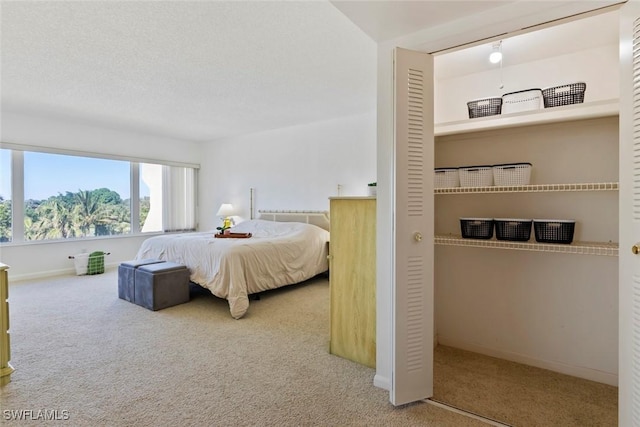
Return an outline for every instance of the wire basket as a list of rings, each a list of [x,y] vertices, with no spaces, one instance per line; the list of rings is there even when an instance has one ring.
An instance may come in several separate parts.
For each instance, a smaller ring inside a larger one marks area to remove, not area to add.
[[[460,218],[461,233],[463,238],[480,239],[489,239],[493,237],[494,221],[492,218]]]
[[[532,226],[532,219],[519,219],[497,218],[494,220],[495,224],[495,232],[497,240],[514,241],[528,241],[530,238]]]
[[[460,184],[458,168],[435,168],[434,185],[435,188],[442,188],[459,187]]]
[[[507,164],[503,164],[493,165],[493,174],[494,184],[497,186],[513,186],[528,185],[530,182],[532,163],[509,163]]]
[[[538,89],[530,89],[507,93],[502,96],[502,114],[506,114],[510,113],[540,109],[543,107],[543,97],[541,89],[537,88]]]
[[[575,227],[575,220],[543,219],[534,219],[533,222],[536,241],[542,243],[549,243],[568,244],[572,243]]]
[[[87,271],[87,275],[91,275],[100,274],[104,273],[105,269],[105,261],[104,263],[106,252],[96,251],[89,254],[88,260]]]
[[[547,108],[580,103],[584,103],[584,96],[586,89],[586,83],[582,82],[568,84],[542,89],[544,107]]]
[[[492,97],[490,98],[485,98],[474,100],[467,102],[469,118],[475,118],[488,116],[497,115],[501,114],[502,104],[502,97]]]
[[[488,165],[482,165],[480,166],[475,166],[459,167],[459,178],[461,187],[478,187],[493,186],[493,167]]]

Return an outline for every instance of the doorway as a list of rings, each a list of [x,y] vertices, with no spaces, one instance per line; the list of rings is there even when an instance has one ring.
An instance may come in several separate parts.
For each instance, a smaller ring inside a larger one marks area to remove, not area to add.
[[[521,244],[460,239],[460,218],[522,219],[547,218],[576,220],[575,242],[618,242],[618,123],[616,101],[619,96],[618,14],[616,10],[567,21],[531,32],[490,40],[462,49],[435,55],[435,168],[453,168],[527,162],[533,165],[528,188],[516,191],[462,191],[455,189],[435,190],[435,316],[434,387],[433,400],[507,424],[530,425],[532,419],[569,420],[562,425],[582,425],[600,415],[604,426],[617,419],[618,277],[617,247],[614,252],[572,252],[577,246],[540,248],[533,232],[529,240]],[[500,98],[505,94],[580,81],[588,83],[582,106],[560,108],[558,116],[570,109],[573,113],[557,120],[541,104],[540,109],[469,120],[466,101],[483,98]],[[583,183],[616,185],[609,191],[547,191],[546,186],[570,186]],[[488,58],[498,41],[503,53],[502,63],[490,64]],[[597,115],[586,111],[595,105],[602,110]],[[593,32],[592,28],[612,30]]]

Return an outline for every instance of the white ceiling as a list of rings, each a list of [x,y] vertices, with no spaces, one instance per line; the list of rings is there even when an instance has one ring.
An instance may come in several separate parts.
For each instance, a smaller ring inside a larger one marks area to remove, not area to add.
[[[617,10],[563,23],[562,25],[552,26],[512,36],[506,35],[499,39],[502,41],[503,67],[532,62],[544,58],[563,55],[582,50],[606,46],[615,45],[619,43],[618,25],[619,17]],[[488,57],[493,49],[493,41],[488,41],[473,46],[451,52],[445,52],[436,56],[435,62],[435,73],[436,77],[442,76],[447,78],[494,69],[500,65],[489,63]]]
[[[515,3],[521,0],[438,0],[409,1],[399,0],[384,1],[352,0],[333,0],[332,3],[373,39],[378,42],[384,41],[415,32],[421,29],[435,26],[461,18],[504,6],[510,3]]]
[[[151,1],[147,2],[77,1],[29,1],[3,2],[1,8],[1,81],[2,111],[72,118],[91,123],[195,141],[209,141],[225,137],[370,112],[376,108],[376,42],[406,34],[521,0],[480,1],[322,1]],[[548,53],[557,48],[575,49],[595,36],[598,40],[618,36],[605,30],[616,26],[577,27],[562,36],[571,43],[558,43],[557,34],[530,36],[525,48],[504,41],[505,58],[525,60],[525,54]],[[448,63],[437,60],[437,66],[446,66],[449,73],[468,71],[470,56],[446,55]],[[477,66],[485,66],[487,52],[477,50]],[[538,0],[541,9],[552,3],[543,0]]]
[[[89,122],[189,140],[206,141],[228,136],[375,111],[376,44],[328,2],[162,1],[28,1],[2,3],[1,56],[2,111],[73,117]]]

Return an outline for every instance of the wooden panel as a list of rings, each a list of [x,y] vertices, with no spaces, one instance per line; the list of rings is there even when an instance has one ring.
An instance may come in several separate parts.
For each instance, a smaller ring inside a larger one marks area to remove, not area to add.
[[[331,328],[330,353],[371,367],[376,367],[376,312],[375,307],[376,263],[376,200],[372,198],[335,198],[330,201],[331,238],[330,247]]]
[[[9,305],[7,300],[8,298],[8,277],[7,272],[8,266],[4,264],[0,263],[0,386],[4,386],[10,382],[10,376],[13,371],[13,369],[9,362],[10,362],[10,337],[8,332],[9,328]]]

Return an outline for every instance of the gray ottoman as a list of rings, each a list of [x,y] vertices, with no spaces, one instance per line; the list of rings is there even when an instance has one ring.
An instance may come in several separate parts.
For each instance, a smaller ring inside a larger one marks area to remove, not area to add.
[[[118,294],[119,298],[130,302],[134,302],[135,288],[135,269],[143,265],[145,265],[164,262],[162,260],[156,259],[142,259],[140,260],[134,260],[122,262],[118,268]]]
[[[154,311],[159,310],[176,305],[188,302],[190,298],[189,293],[189,286],[190,272],[187,267],[173,262],[162,262],[150,264],[140,266],[134,270],[135,278],[134,303]]]

